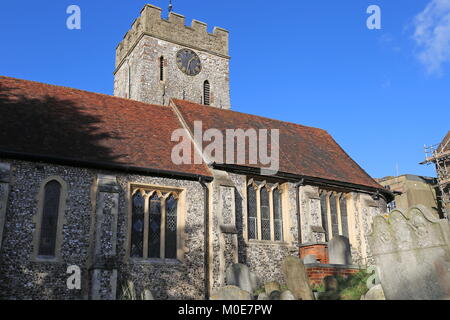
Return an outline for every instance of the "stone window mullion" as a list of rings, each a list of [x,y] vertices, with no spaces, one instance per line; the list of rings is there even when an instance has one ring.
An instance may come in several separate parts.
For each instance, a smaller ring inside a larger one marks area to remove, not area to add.
[[[335,198],[336,202],[337,214],[337,219],[338,225],[339,235],[343,235],[343,228],[341,214],[341,208],[340,203],[341,197],[344,195],[341,193],[336,193],[336,197]]]

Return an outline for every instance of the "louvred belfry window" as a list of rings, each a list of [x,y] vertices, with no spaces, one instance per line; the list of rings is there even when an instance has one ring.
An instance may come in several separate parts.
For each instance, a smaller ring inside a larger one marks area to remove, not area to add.
[[[139,188],[133,192],[131,232],[131,246],[130,255],[133,258],[148,259],[177,259],[178,212],[178,193],[165,191]]]
[[[210,85],[209,81],[205,81],[204,84],[204,103],[202,104],[209,106],[210,104]]]
[[[42,217],[40,234],[38,256],[54,257],[55,255],[57,231],[58,229],[58,222],[60,202],[61,192],[61,186],[59,182],[53,180],[46,184],[44,190],[44,200]]]
[[[283,236],[283,219],[282,196],[282,191],[278,183],[268,183],[265,181],[257,181],[251,178],[247,187],[247,203],[248,227],[247,232],[249,240],[276,241],[284,241]]]

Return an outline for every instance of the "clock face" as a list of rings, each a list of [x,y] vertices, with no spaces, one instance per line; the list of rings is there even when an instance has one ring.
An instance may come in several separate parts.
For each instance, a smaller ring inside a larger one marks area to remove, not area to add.
[[[189,76],[194,76],[198,75],[201,71],[202,67],[200,59],[197,54],[193,51],[188,49],[183,49],[179,51],[178,52],[176,58],[179,69]]]

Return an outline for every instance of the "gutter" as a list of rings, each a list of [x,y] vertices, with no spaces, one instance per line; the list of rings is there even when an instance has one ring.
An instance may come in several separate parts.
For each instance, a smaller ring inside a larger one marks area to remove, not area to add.
[[[289,181],[290,182],[297,183],[300,179],[304,179],[304,184],[308,184],[317,186],[341,188],[350,191],[363,192],[371,195],[372,196],[378,195],[384,198],[389,204],[395,197],[393,193],[381,187],[379,188],[365,186],[346,182],[342,182],[320,178],[314,177],[303,176],[295,174],[280,172],[273,176],[273,178],[277,178]],[[260,168],[249,167],[234,165],[230,165],[213,163],[212,166],[219,170],[229,171],[241,174],[262,176]]]
[[[205,179],[201,178],[200,177],[199,182],[202,186],[204,191],[204,275],[205,279],[204,284],[205,300],[210,300],[210,282],[209,259],[209,245],[210,241],[209,236],[209,190],[207,185]]]
[[[104,170],[119,171],[130,173],[140,174],[180,179],[184,180],[197,181],[201,179],[207,182],[213,181],[213,177],[195,174],[173,171],[149,168],[132,166],[116,163],[111,163],[98,161],[84,160],[77,160],[69,158],[46,155],[37,155],[28,153],[12,152],[0,150],[0,157],[11,158],[9,159],[38,162],[43,162],[53,164],[87,168]]]

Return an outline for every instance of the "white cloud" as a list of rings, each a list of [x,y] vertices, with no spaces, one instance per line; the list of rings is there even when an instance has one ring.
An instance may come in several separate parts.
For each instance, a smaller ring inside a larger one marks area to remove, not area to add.
[[[419,59],[424,65],[428,73],[433,74],[441,74],[443,69],[444,64],[450,62],[450,0],[431,0],[431,1],[424,10],[415,17],[414,22],[415,29],[414,38],[419,50],[417,54]]]

